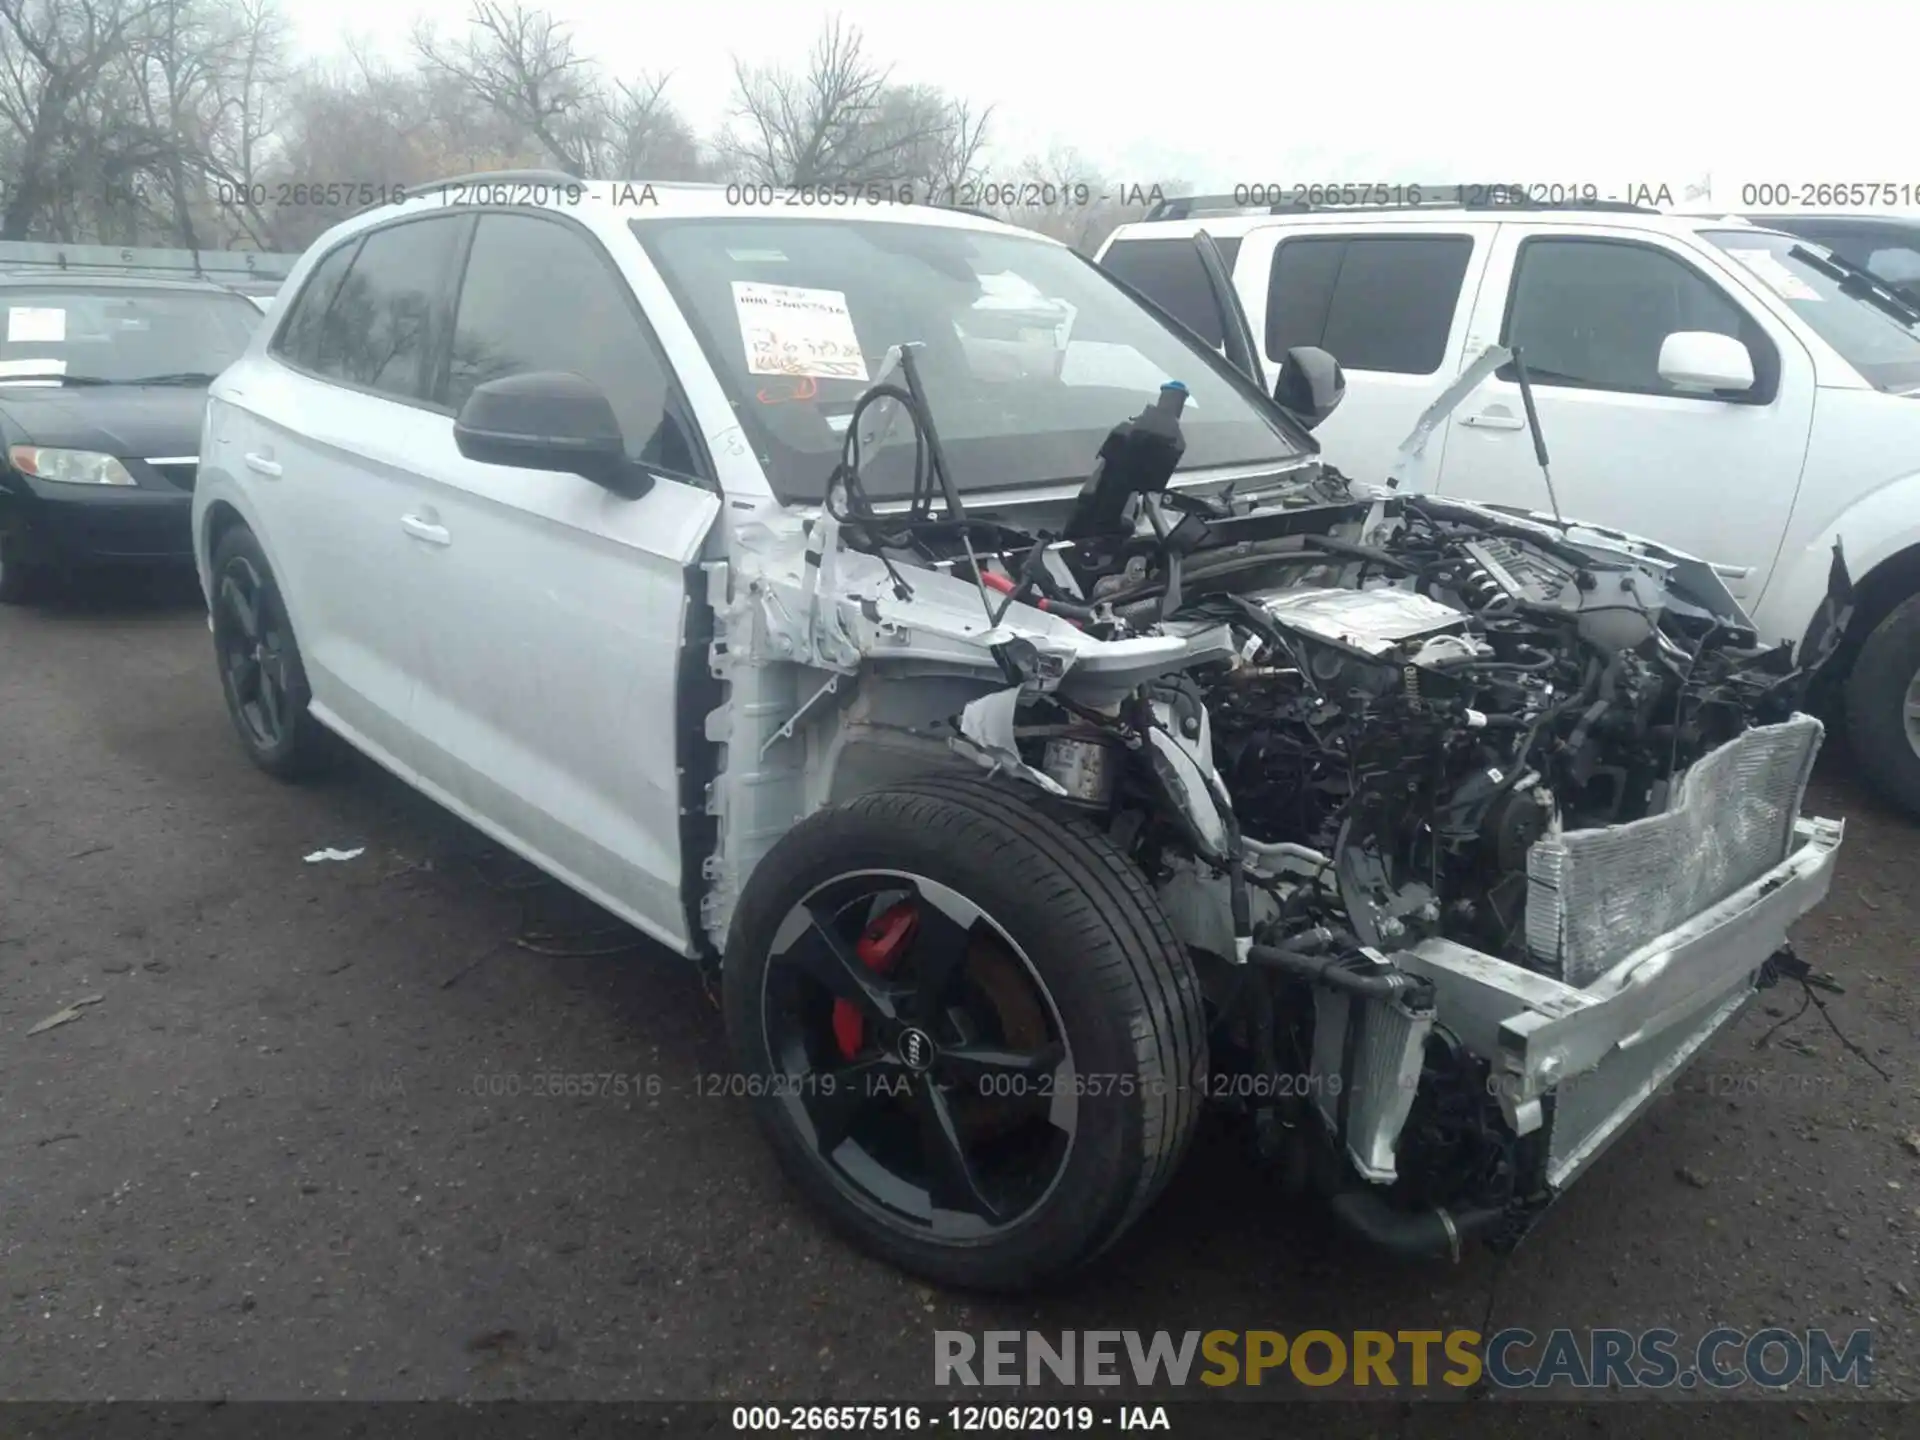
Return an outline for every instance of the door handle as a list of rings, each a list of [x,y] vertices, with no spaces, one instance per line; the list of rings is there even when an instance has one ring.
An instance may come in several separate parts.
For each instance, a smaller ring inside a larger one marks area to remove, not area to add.
[[[426,543],[442,546],[448,545],[452,542],[448,528],[424,519],[416,515],[408,514],[401,517],[401,528],[409,535]]]
[[[1500,411],[1489,410],[1462,416],[1459,422],[1463,426],[1496,430],[1519,430],[1526,427],[1525,419]]]
[[[252,452],[247,452],[244,457],[247,466],[258,473],[271,478],[279,478],[283,473],[281,464],[265,456]]]

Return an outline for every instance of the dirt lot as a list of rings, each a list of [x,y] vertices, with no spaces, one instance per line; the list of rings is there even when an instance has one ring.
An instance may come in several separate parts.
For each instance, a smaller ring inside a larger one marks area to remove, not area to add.
[[[48,610],[0,613],[0,1397],[912,1398],[929,1390],[934,1328],[1332,1329],[1479,1326],[1496,1267],[1484,1253],[1457,1267],[1404,1268],[1360,1250],[1284,1199],[1235,1144],[1209,1134],[1168,1196],[1096,1273],[1067,1293],[1013,1305],[940,1295],[854,1253],[815,1225],[782,1183],[739,1101],[710,1093],[726,1066],[718,1017],[689,970],[655,950],[557,959],[515,945],[529,931],[606,949],[605,918],[536,888],[466,829],[364,764],[314,788],[284,788],[251,769],[228,731],[197,598],[188,587],[125,587]],[[1823,761],[1813,808],[1850,821],[1834,898],[1801,929],[1801,952],[1846,986],[1829,1004],[1837,1023],[1893,1077],[1884,1082],[1809,1011],[1763,1051],[1753,1043],[1775,1019],[1756,1006],[1638,1131],[1621,1142],[1502,1269],[1493,1326],[1872,1327],[1876,1398],[1920,1396],[1920,1155],[1914,1154],[1920,829],[1888,813],[1836,752]],[[546,1076],[632,1076],[614,1095],[568,1096]],[[29,1036],[34,1023],[90,995],[79,1020]],[[302,863],[320,846],[367,847],[347,863]],[[1777,1012],[1799,1008],[1796,986],[1765,997]]]

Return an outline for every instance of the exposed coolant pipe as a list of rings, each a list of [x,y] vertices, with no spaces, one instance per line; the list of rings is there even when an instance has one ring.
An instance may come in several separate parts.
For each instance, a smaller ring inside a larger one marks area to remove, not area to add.
[[[1463,1242],[1498,1223],[1506,1213],[1502,1207],[1492,1207],[1453,1212],[1443,1208],[1414,1212],[1395,1209],[1376,1190],[1355,1188],[1327,1196],[1329,1207],[1339,1222],[1358,1237],[1403,1259],[1448,1258],[1457,1263],[1461,1259]]]
[[[1317,954],[1340,940],[1352,945],[1358,941],[1348,932],[1318,927],[1290,937],[1278,945],[1252,945],[1248,953],[1249,962],[1286,972],[1313,983],[1370,999],[1390,1000],[1403,998],[1418,1006],[1432,1003],[1432,986],[1429,980],[1393,968],[1377,974],[1363,974],[1348,967],[1346,954]]]

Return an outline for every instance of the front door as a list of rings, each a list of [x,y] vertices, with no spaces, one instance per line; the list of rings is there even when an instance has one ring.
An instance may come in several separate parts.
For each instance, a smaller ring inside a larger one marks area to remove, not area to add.
[[[1503,223],[1467,350],[1470,356],[1495,338],[1520,352],[1532,386],[1559,509],[1566,516],[1643,535],[1713,562],[1736,597],[1751,602],[1764,587],[1791,512],[1811,429],[1815,382],[1810,357],[1785,327],[1747,304],[1696,258],[1635,232],[1572,235],[1543,226]],[[1509,365],[1487,380],[1454,411],[1439,474],[1443,494],[1546,512],[1553,508],[1533,447],[1514,370]],[[1741,339],[1752,357],[1756,383],[1744,396],[1684,393],[1656,374],[1666,335],[1683,330],[1713,331]]]
[[[681,707],[677,684],[689,594],[687,576],[720,509],[687,409],[639,305],[596,237],[567,219],[523,213],[482,213],[474,233],[435,399],[455,413],[479,382],[529,371],[571,371],[595,382],[614,404],[632,455],[656,477],[649,493],[626,500],[579,476],[473,462],[458,454],[449,419],[421,438],[411,538],[426,600],[423,657],[414,712],[429,778],[484,825],[622,916],[677,947],[688,941],[680,887],[682,867],[704,857],[681,855],[680,729],[704,727],[704,715]]]

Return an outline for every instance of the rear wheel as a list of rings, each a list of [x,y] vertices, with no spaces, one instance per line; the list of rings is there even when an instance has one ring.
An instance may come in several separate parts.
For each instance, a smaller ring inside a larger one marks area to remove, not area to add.
[[[943,1283],[1001,1291],[1029,1288],[1084,1263],[1112,1243],[1153,1201],[1184,1155],[1198,1111],[1207,1045],[1194,972],[1138,872],[1088,823],[1051,816],[1008,787],[967,779],[928,778],[814,814],[782,838],[755,870],[735,914],[723,972],[728,1028],[749,1101],[788,1175],[857,1242],[903,1268]]]
[[[252,531],[238,524],[222,536],[213,553],[211,611],[217,663],[230,717],[247,753],[264,771],[284,779],[303,777],[319,771],[327,757],[327,733],[309,713],[310,694],[297,643],[266,557]]]
[[[1914,595],[1893,610],[1868,636],[1849,674],[1845,696],[1849,741],[1865,777],[1913,814],[1920,817],[1920,595]]]

